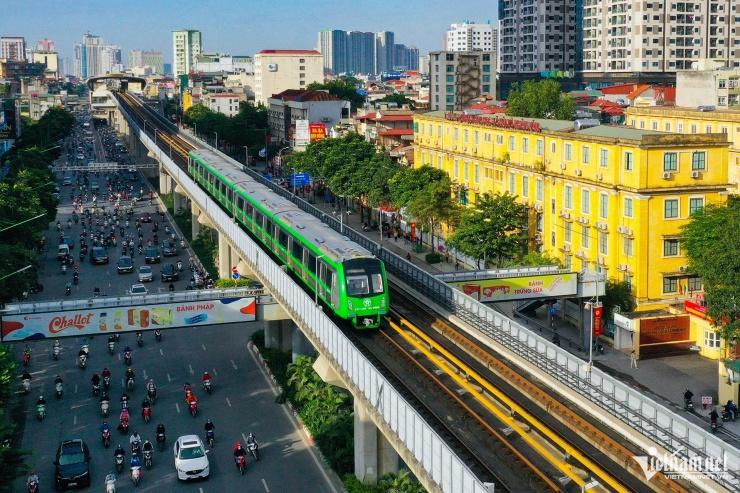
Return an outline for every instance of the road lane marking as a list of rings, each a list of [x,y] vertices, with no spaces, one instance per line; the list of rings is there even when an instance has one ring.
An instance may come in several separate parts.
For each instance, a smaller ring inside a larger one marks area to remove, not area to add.
[[[243,432],[242,434],[243,440],[246,445],[247,439],[247,438]]]
[[[205,352],[206,350],[206,348],[204,344],[202,344],[202,347]]]
[[[78,391],[78,385],[76,384],[74,388],[74,393],[77,393]]]
[[[262,478],[262,482],[266,492],[269,493],[270,491],[268,487],[264,478]]]
[[[189,371],[192,376],[194,373],[194,369],[193,371],[192,365],[189,365]]]
[[[234,369],[237,370],[238,368],[236,364],[235,364],[233,360],[231,360],[231,363]]]
[[[169,382],[171,382],[171,378],[169,374],[167,374],[168,383]]]
[[[76,426],[77,422],[77,417],[75,414],[73,417],[73,425]]]
[[[212,371],[214,375],[214,376],[218,376],[216,369],[214,368]]]
[[[176,403],[176,409],[179,414],[180,412],[180,410],[179,405],[180,404]]]
[[[202,487],[199,487],[199,493],[203,493],[203,491]]]
[[[232,406],[230,402],[229,398],[226,398],[227,403],[230,408]]]
[[[147,374],[145,370],[143,372],[143,376],[144,380],[148,380]]]
[[[117,355],[120,362],[122,359],[122,357],[120,351]]]
[[[159,353],[160,351],[160,355],[164,356],[163,355],[163,351],[160,347]]]

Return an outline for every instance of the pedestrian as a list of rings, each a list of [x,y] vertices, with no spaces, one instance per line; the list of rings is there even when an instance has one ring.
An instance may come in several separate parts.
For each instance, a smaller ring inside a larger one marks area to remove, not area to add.
[[[404,245],[408,244],[409,242],[409,236],[407,232],[405,235],[404,233]]]
[[[447,250],[445,253],[445,259],[446,263],[449,263],[450,258],[449,253]]]
[[[632,348],[630,355],[630,368],[634,368],[637,369],[637,360],[636,351],[633,349]]]
[[[407,261],[411,262],[412,260],[410,253],[407,253],[406,257]]]
[[[460,266],[459,267],[459,263],[457,260],[455,263],[455,269],[456,271],[459,270]]]
[[[397,229],[395,231],[394,237],[394,241],[397,243],[399,235],[399,233]]]

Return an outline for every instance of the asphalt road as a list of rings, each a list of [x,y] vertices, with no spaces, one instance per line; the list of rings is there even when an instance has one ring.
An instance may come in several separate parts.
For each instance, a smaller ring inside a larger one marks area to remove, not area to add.
[[[102,489],[105,475],[115,468],[113,452],[119,442],[129,451],[128,437],[116,431],[125,366],[122,360],[122,349],[127,343],[133,348],[132,367],[136,374],[136,387],[132,393],[132,417],[129,432],[138,431],[141,436],[155,444],[154,464],[151,471],[145,471],[138,489],[142,491],[196,491],[200,493],[229,491],[338,493],[330,477],[285,406],[274,404],[276,395],[259,363],[247,349],[248,336],[262,323],[250,323],[163,330],[163,342],[155,342],[153,331],[144,332],[145,345],[139,349],[133,333],[122,334],[114,355],[109,355],[106,337],[90,337],[90,354],[86,371],[77,367],[75,358],[83,340],[76,338],[61,338],[61,358],[54,362],[50,341],[29,343],[34,354],[29,369],[33,377],[30,396],[19,396],[20,405],[14,417],[22,436],[21,448],[34,451],[28,462],[40,477],[42,491],[51,491],[54,483],[54,457],[58,443],[64,439],[83,438],[91,449],[92,489]],[[135,273],[118,275],[116,265],[122,247],[109,248],[110,264],[93,267],[88,256],[84,262],[79,262],[79,235],[83,226],[73,224],[69,231],[66,222],[72,211],[69,187],[61,187],[59,220],[76,241],[73,251],[79,265],[80,281],[69,298],[65,294],[65,283],[72,280],[72,270],[63,275],[56,255],[59,235],[53,223],[46,234],[46,247],[41,256],[44,292],[29,295],[29,301],[91,297],[95,285],[110,295],[123,294],[138,280],[136,272],[144,257],[137,255],[134,260]],[[210,418],[216,426],[216,443],[209,453],[211,476],[209,480],[190,483],[178,483],[171,446],[178,436],[195,433],[203,437],[205,420]],[[102,422],[98,398],[92,394],[91,375],[102,371],[106,366],[113,372],[109,423],[113,429],[111,448],[103,448],[99,428]],[[248,460],[245,475],[241,477],[233,463],[232,449],[237,440],[244,440],[251,431],[260,442],[260,461]],[[152,421],[146,425],[140,415],[140,404],[146,395],[145,382],[153,378],[158,388],[158,398],[152,409]],[[191,382],[199,401],[198,417],[191,417],[184,400],[183,383]],[[162,453],[156,448],[155,428],[160,421],[167,429],[167,446]],[[188,253],[179,255],[185,265],[175,289],[183,291],[189,282]],[[156,280],[146,285],[151,293],[166,289],[169,284],[159,280],[159,264],[152,264]],[[204,370],[213,375],[213,395],[205,394],[200,383]],[[47,403],[47,418],[38,422],[35,402],[43,394]],[[64,379],[64,396],[58,400],[54,395],[54,380],[57,374]],[[134,490],[125,469],[117,484],[117,491]],[[155,212],[146,200],[146,205],[137,207],[135,218],[145,211]],[[143,224],[144,240],[151,235],[152,224]],[[25,478],[16,481],[16,491],[25,491]],[[142,177],[134,186],[142,186],[148,196],[148,183]],[[161,238],[165,224],[172,224],[169,217],[164,223],[158,217]],[[25,343],[16,344],[19,358]],[[101,189],[106,180],[100,177]]]

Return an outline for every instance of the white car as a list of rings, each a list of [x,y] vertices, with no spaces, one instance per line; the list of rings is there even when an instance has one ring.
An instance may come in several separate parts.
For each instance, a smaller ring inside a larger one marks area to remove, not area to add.
[[[173,447],[175,465],[177,472],[178,480],[187,480],[199,478],[207,478],[210,472],[209,465],[209,461],[207,456],[208,450],[206,450],[200,438],[196,435],[186,435],[178,438]]]
[[[148,292],[147,288],[142,284],[133,284],[129,292],[132,295],[146,295]]]
[[[140,283],[147,282],[153,282],[153,273],[151,267],[147,265],[141,265],[138,270],[138,279]]]

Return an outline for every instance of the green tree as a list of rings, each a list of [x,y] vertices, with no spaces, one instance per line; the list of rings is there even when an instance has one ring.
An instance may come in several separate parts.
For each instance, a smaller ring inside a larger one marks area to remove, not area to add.
[[[555,265],[563,269],[563,265],[560,260],[553,257],[550,257],[548,253],[542,253],[534,251],[536,252],[530,252],[520,258],[505,262],[504,266],[508,267],[523,266],[544,266]]]
[[[521,83],[513,83],[508,96],[506,115],[515,116],[531,118],[570,120],[575,113],[575,104],[572,98],[562,92],[560,84],[552,79],[545,79],[540,81],[528,80]]]
[[[385,493],[425,493],[425,489],[421,485],[421,484],[412,477],[410,471],[406,469],[402,469],[396,474],[392,473],[388,473],[383,476],[379,483]]]
[[[626,281],[621,281],[614,278],[609,278],[606,283],[604,297],[600,299],[603,305],[604,312],[603,317],[606,320],[613,320],[614,313],[628,312],[632,310],[633,304],[631,289],[629,285]]]
[[[456,230],[447,238],[447,244],[472,257],[494,262],[496,267],[502,267],[505,261],[518,257],[522,252],[527,242],[525,223],[526,207],[517,201],[518,196],[507,193],[502,194],[498,193],[494,195],[487,193],[482,194],[475,205],[475,209],[468,209],[463,211],[460,216],[460,222]]]
[[[411,110],[415,110],[415,104],[413,100],[409,99],[403,94],[390,94],[381,99],[375,101],[378,103],[396,103],[400,109],[404,105],[408,105]]]
[[[11,417],[7,415],[13,404],[12,399],[14,392],[14,380],[16,376],[15,367],[11,350],[7,345],[0,345],[0,437],[12,437],[15,430],[15,425],[9,422]],[[13,492],[13,483],[15,479],[28,473],[29,467],[24,463],[26,456],[30,455],[29,451],[17,448],[17,440],[11,439],[11,447],[0,449],[0,492]]]
[[[735,340],[740,336],[740,255],[740,235],[732,233],[740,230],[740,197],[730,197],[726,205],[711,204],[693,213],[690,222],[682,227],[681,247],[687,254],[689,271],[701,277],[704,288],[704,300],[706,304],[707,314],[718,328],[722,338],[728,341]]]
[[[358,93],[358,88],[360,87],[357,83],[357,79],[353,78],[341,78],[322,83],[316,82],[310,83],[307,87],[308,90],[327,90],[332,95],[351,103],[352,110],[362,107],[365,101],[365,96]]]

